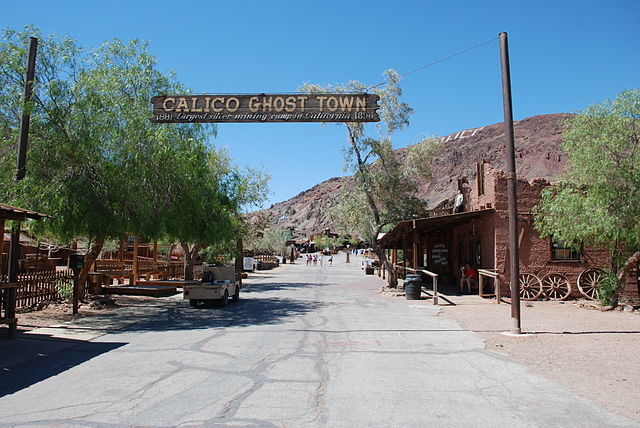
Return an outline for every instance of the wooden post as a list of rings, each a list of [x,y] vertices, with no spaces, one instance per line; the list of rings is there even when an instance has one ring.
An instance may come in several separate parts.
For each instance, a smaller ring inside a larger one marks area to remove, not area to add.
[[[4,251],[4,234],[5,220],[4,218],[0,218],[0,276],[2,276],[3,272],[7,272],[4,269],[2,261],[2,255]]]
[[[154,262],[157,262],[158,250],[158,244],[157,239],[154,239],[153,250],[153,256]]]
[[[132,285],[136,285],[138,281],[138,250],[139,252],[138,237],[134,235],[134,242],[133,263],[132,267],[133,273],[133,284],[129,284]]]
[[[508,207],[509,240],[510,262],[511,304],[512,334],[521,334],[521,322],[519,284],[519,257],[517,215],[517,195],[516,190],[517,182],[512,107],[510,71],[507,32],[501,32],[499,36],[503,100],[504,122],[506,145],[506,168]]]
[[[118,254],[118,259],[120,262],[124,262],[125,244],[125,239],[124,237],[120,239]]]
[[[418,249],[417,234],[416,223],[414,219],[412,223],[413,228],[412,239],[413,243],[412,244],[412,251],[413,249],[412,259],[413,265],[411,266],[415,269],[417,269],[419,265],[418,260]]]
[[[31,36],[28,58],[23,100],[23,107],[20,126],[15,182],[18,183],[25,177],[30,121],[30,113],[28,107],[32,97],[32,92],[35,76],[35,68],[38,39]],[[18,269],[18,260],[20,249],[19,239],[20,237],[20,222],[16,222],[12,228],[11,246],[9,251],[8,270],[7,274],[9,282],[17,283]],[[15,313],[17,301],[17,288],[10,288],[7,290],[6,315],[8,319],[15,319]],[[17,332],[17,321],[9,325],[9,337],[13,339]]]

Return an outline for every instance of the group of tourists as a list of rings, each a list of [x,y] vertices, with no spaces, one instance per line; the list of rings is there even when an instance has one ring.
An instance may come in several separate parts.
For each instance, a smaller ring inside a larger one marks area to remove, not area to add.
[[[320,254],[316,254],[312,255],[311,254],[307,254],[305,258],[306,260],[306,265],[308,266],[312,264],[314,265],[318,265],[323,266],[324,257],[321,252]],[[328,259],[329,265],[332,265],[333,259],[333,255],[329,255]]]

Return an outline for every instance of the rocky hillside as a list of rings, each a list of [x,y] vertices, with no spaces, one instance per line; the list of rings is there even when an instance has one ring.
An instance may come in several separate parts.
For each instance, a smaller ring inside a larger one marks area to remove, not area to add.
[[[429,207],[434,207],[454,197],[457,192],[457,178],[466,177],[472,185],[475,180],[475,163],[484,160],[498,168],[505,168],[506,149],[503,124],[499,123],[478,128],[463,130],[440,138],[445,148],[431,163],[432,179],[421,183],[419,195],[427,200]],[[571,115],[565,114],[553,114],[530,117],[514,123],[516,147],[516,161],[518,174],[530,180],[534,178],[544,178],[552,181],[561,171],[565,162],[565,155],[560,148],[562,137],[562,122]],[[332,205],[339,196],[342,188],[350,185],[351,177],[340,177],[327,180],[301,193],[287,201],[278,203],[265,210],[253,213],[266,215],[271,223],[287,228],[293,228],[295,238],[307,238],[311,235],[329,229],[336,232],[336,219],[329,218],[326,208]],[[407,148],[396,151],[401,158],[405,156]]]

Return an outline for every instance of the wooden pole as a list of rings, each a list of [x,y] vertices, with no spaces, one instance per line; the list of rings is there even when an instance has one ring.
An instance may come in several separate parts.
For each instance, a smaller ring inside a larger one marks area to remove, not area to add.
[[[412,263],[413,263],[412,267],[416,270],[419,264],[418,261],[418,248],[416,223],[414,219],[412,223],[413,228],[412,239]]]
[[[23,179],[26,173],[26,160],[30,122],[29,103],[31,102],[32,92],[35,74],[35,65],[38,39],[31,36],[27,66],[27,70],[24,89],[23,104],[23,108],[20,126],[20,136],[18,148],[17,163],[15,182],[17,183]],[[15,221],[12,230],[11,246],[9,252],[8,275],[9,282],[17,283],[18,273],[18,261],[20,229],[20,222]],[[10,319],[14,319],[17,300],[17,288],[9,288],[7,291],[8,300],[7,298],[6,316]],[[17,331],[17,321],[9,325],[9,337],[14,338]]]
[[[132,285],[136,285],[138,281],[138,260],[139,244],[138,237],[134,235],[134,243],[133,262],[132,266],[133,274],[133,284],[129,284]]]
[[[125,245],[125,241],[124,237],[120,239],[118,254],[118,259],[120,262],[124,262]]]
[[[2,261],[3,260],[2,256],[4,251],[4,234],[5,220],[4,218],[0,218],[0,277],[2,276],[3,272],[6,272],[5,268],[4,270],[4,265]]]
[[[519,279],[519,257],[517,225],[517,199],[516,188],[517,182],[512,108],[512,106],[508,44],[507,33],[503,32],[499,34],[502,78],[504,121],[506,144],[506,170],[508,201],[509,234],[510,271],[511,293],[511,317],[512,321],[511,334],[521,334]]]
[[[153,250],[153,256],[154,262],[157,262],[158,250],[158,243],[157,239],[154,239]]]

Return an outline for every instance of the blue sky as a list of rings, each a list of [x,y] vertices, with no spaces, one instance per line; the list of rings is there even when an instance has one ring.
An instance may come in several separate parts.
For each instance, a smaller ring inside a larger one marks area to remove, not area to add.
[[[148,40],[161,70],[175,70],[180,81],[198,93],[294,92],[302,83],[341,83],[356,79],[370,85],[380,82],[382,71],[392,68],[402,74],[490,39],[505,31],[509,34],[514,120],[540,114],[578,111],[591,104],[613,97],[622,90],[640,86],[640,0],[578,1],[426,1],[194,1],[52,1],[32,0],[28,3],[2,0],[0,27],[19,29],[32,23],[45,34],[70,35],[85,47],[94,47],[112,38]],[[404,98],[414,109],[410,127],[395,134],[394,145],[398,148],[416,143],[421,137],[447,135],[460,130],[501,122],[503,118],[498,41],[407,76],[402,82]],[[344,175],[342,151],[347,139],[342,125],[300,124],[221,124],[214,145],[228,149],[236,164],[261,168],[271,176],[271,192],[267,205],[287,199],[328,178]]]

